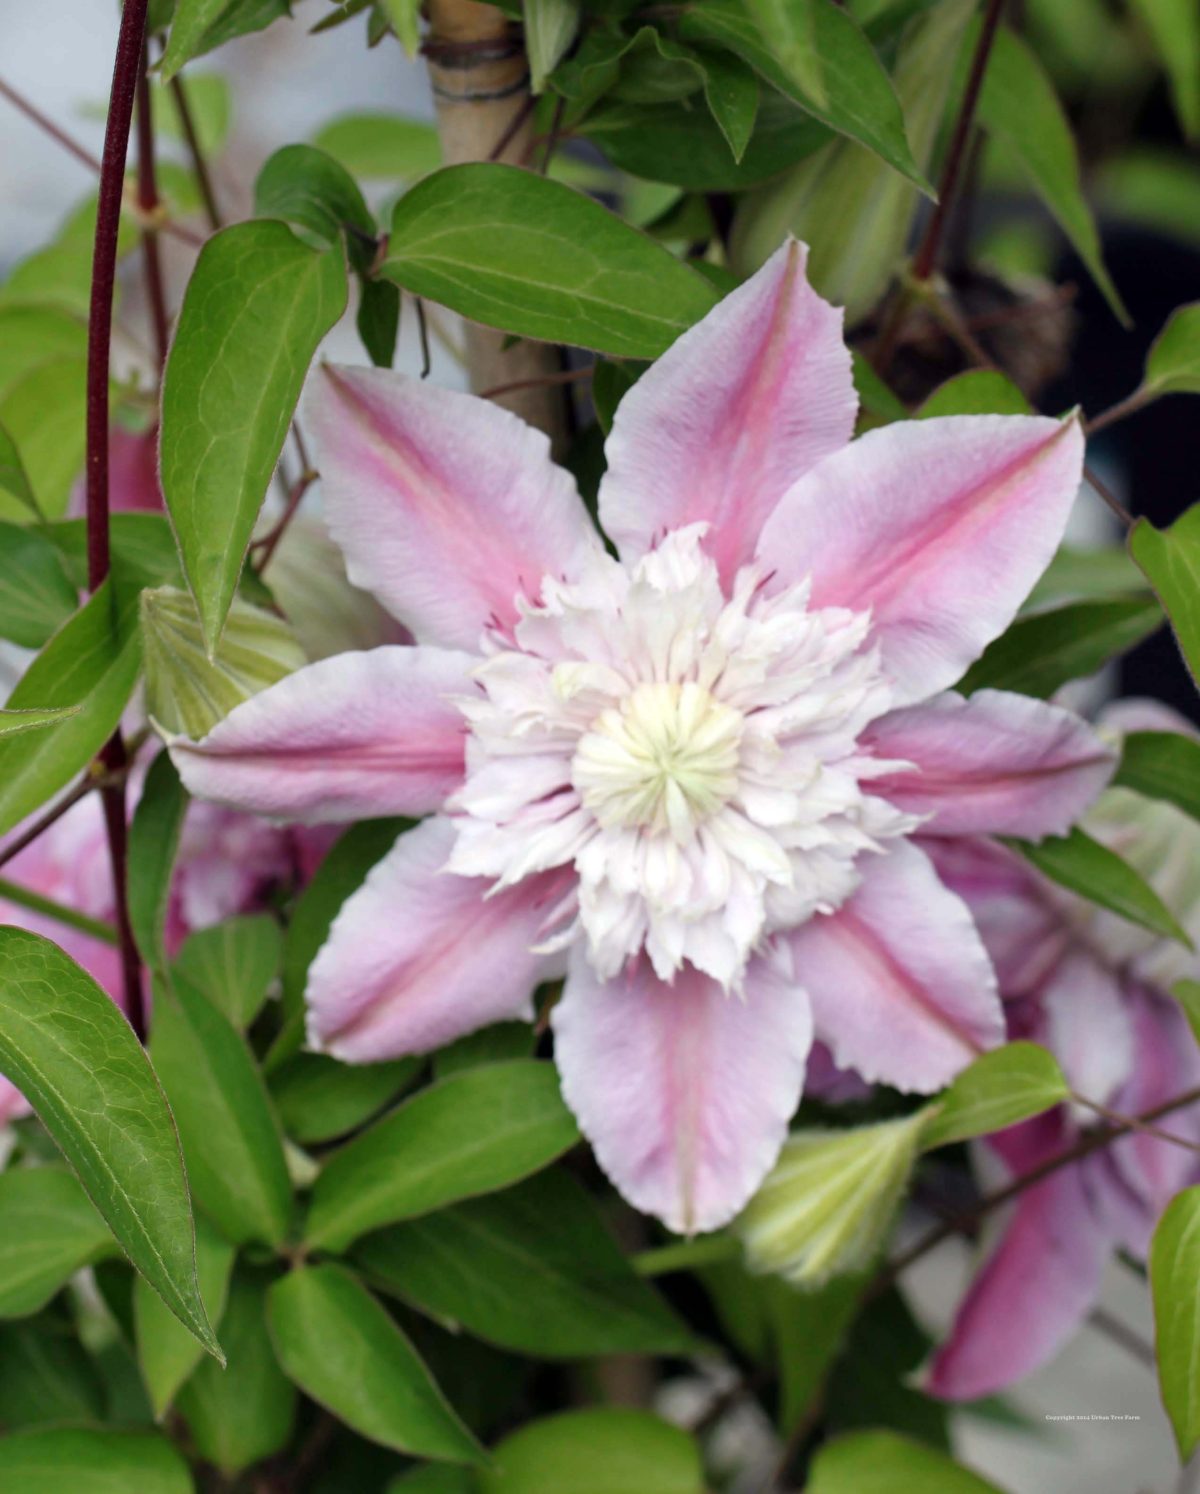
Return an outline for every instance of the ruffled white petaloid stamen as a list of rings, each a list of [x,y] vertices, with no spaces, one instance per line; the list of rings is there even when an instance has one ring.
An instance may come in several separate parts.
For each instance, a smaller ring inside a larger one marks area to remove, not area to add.
[[[525,605],[513,639],[493,639],[491,655],[476,673],[483,695],[461,703],[470,727],[466,782],[450,803],[459,832],[449,870],[494,879],[498,889],[549,867],[573,863],[579,877],[579,917],[593,967],[607,979],[644,948],[661,978],[669,979],[686,960],[729,987],[737,987],[751,950],[767,933],[839,907],[858,885],[857,859],[917,823],[862,788],[884,766],[857,751],[857,739],[867,724],[890,709],[891,695],[863,614],[809,606],[806,585],[767,597],[759,570],[746,566],[724,596],[715,565],[700,548],[704,525],[674,531],[631,572],[602,556],[570,586],[547,578],[540,607]]]

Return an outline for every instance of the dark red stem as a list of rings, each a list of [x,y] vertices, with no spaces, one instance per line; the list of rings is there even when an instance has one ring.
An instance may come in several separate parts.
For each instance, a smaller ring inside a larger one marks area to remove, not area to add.
[[[989,58],[1001,17],[1004,0],[989,0],[972,60],[963,100],[957,117],[938,186],[938,202],[912,264],[912,276],[919,281],[927,280],[933,272],[942,237],[957,191]]]
[[[160,374],[165,364],[169,339],[168,320],[160,258],[158,232],[152,224],[160,205],[156,176],[151,96],[148,74],[149,58],[148,49],[144,42],[136,96],[137,160],[137,190],[138,204],[145,218],[142,245],[148,306],[154,334],[155,347]]]
[[[143,51],[147,0],[125,0],[120,25],[101,165],[93,259],[88,335],[86,437],[88,589],[94,593],[108,577],[110,569],[108,476],[110,352],[118,235],[126,161],[135,98],[143,72]],[[146,1028],[140,963],[130,927],[127,898],[127,831],[123,769],[126,765],[126,751],[119,727],[99,755],[106,770],[123,775],[102,790],[120,942],[127,1014],[136,1034],[144,1040]]]
[[[202,150],[182,75],[177,74],[171,81],[171,88],[209,226],[214,232],[222,228],[222,220],[207,164]]]

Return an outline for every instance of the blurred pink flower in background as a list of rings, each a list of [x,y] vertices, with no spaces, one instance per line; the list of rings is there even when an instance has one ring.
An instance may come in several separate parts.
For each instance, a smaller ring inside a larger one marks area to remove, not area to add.
[[[1055,1053],[1074,1093],[1124,1115],[1136,1115],[1200,1085],[1200,1052],[1168,987],[1179,978],[1200,976],[1200,957],[1049,883],[1013,853],[991,842],[963,842],[933,848],[940,874],[969,904],[997,971],[1011,1038],[1036,1040]],[[1144,1260],[1157,1219],[1175,1193],[1200,1177],[1196,1153],[1150,1134],[1134,1132],[1021,1192],[997,1232],[957,1312],[952,1332],[931,1363],[927,1388],[946,1399],[969,1400],[995,1392],[1046,1363],[1076,1330],[1099,1297],[1103,1268],[1118,1248]],[[1171,805],[1113,788],[1083,821],[1087,831],[1136,864],[1196,939],[1200,937],[1200,825]],[[981,1160],[1016,1178],[1077,1140],[1101,1118],[1085,1106],[1073,1104],[987,1138]],[[1108,724],[1128,730],[1192,731],[1190,725],[1159,705],[1127,702],[1105,714]],[[1160,1127],[1192,1143],[1200,1143],[1200,1104],[1169,1114]]]

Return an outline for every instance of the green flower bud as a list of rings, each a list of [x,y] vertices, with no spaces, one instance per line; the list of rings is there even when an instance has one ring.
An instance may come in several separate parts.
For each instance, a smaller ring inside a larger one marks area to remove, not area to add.
[[[281,619],[238,598],[234,600],[214,659],[208,659],[199,618],[191,595],[171,586],[141,593],[140,618],[144,645],[147,712],[161,728],[197,739],[203,736],[237,705],[305,664],[306,659],[287,624]]]
[[[901,1119],[845,1130],[816,1129],[794,1133],[784,1145],[778,1162],[736,1223],[751,1270],[776,1274],[797,1285],[815,1288],[833,1276],[859,1271],[869,1265],[881,1247],[917,1156],[922,1132],[932,1112],[928,1108]]]

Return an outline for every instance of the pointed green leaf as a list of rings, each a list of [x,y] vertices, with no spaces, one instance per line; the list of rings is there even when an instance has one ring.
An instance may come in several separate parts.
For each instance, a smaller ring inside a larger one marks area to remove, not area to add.
[[[347,234],[351,262],[359,265],[363,255],[361,243],[347,229],[356,230],[374,240],[376,224],[353,177],[336,159],[310,144],[292,144],[277,150],[262,167],[255,184],[255,210],[257,217],[282,219],[294,226],[314,247],[325,249],[336,245]],[[367,263],[373,256],[373,249],[365,253]]]
[[[928,1150],[1002,1129],[1039,1114],[1070,1098],[1070,1089],[1056,1059],[1045,1048],[1023,1041],[1009,1043],[974,1060],[937,1099],[937,1112],[926,1125],[922,1138],[922,1149]]]
[[[14,927],[0,929],[0,1069],[24,1092],[134,1265],[207,1350],[220,1356],[197,1286],[191,1211],[179,1142],[168,1106],[148,1058],[121,1012],[96,982],[48,940]]]
[[[131,927],[143,960],[157,978],[164,971],[166,963],[165,933],[174,865],[189,800],[167,751],[159,751],[148,771],[129,832],[129,862],[127,894]]]
[[[271,1094],[287,1136],[303,1146],[330,1141],[357,1129],[400,1093],[416,1076],[421,1067],[421,1059],[414,1057],[370,1065],[349,1065],[322,1054],[298,1053],[274,1074],[270,1082]]]
[[[441,1321],[452,1324],[501,1347],[543,1358],[568,1358],[619,1353],[683,1354],[696,1347],[691,1335],[656,1293],[632,1271],[584,1189],[564,1171],[550,1170],[502,1192],[471,1200],[368,1236],[355,1248],[354,1261],[370,1282]]]
[[[495,1465],[477,1475],[481,1494],[613,1494],[702,1494],[706,1487],[699,1451],[693,1439],[679,1428],[646,1411],[608,1407],[564,1412],[529,1424],[504,1439],[494,1451]]]
[[[1169,76],[1176,112],[1185,135],[1194,140],[1200,137],[1200,8],[1191,0],[1133,0],[1134,9],[1140,13],[1150,32]]]
[[[0,521],[0,636],[27,648],[43,648],[52,636],[78,609],[78,594],[54,545],[36,530]]]
[[[277,18],[290,13],[290,0],[177,0],[167,47],[159,66],[162,79],[169,82],[188,61],[234,38],[263,29]]]
[[[1153,889],[1127,861],[1077,827],[1067,837],[1048,837],[1039,843],[1011,840],[1006,842],[1047,877],[1081,896],[1138,925],[1192,948],[1191,941],[1171,911]]]
[[[203,1357],[203,1350],[140,1277],[134,1281],[133,1308],[138,1364],[156,1418],[161,1420],[182,1386]],[[221,1323],[234,1262],[234,1249],[201,1214],[196,1217],[196,1251],[197,1273],[201,1296],[210,1322]],[[222,1342],[227,1357],[231,1352],[229,1344]]]
[[[356,178],[400,181],[416,179],[438,168],[442,162],[440,141],[435,126],[427,121],[383,113],[377,114],[350,114],[332,120],[313,137],[313,144],[337,160]]]
[[[1129,535],[1129,550],[1134,560],[1149,581],[1166,612],[1177,642],[1194,680],[1200,681],[1200,503],[1188,510],[1167,529],[1159,530],[1144,519],[1137,519]]]
[[[1032,413],[1029,401],[1009,378],[997,370],[975,369],[958,375],[939,386],[916,411],[916,419],[954,415],[985,414],[1024,415]]]
[[[41,1309],[75,1272],[115,1250],[112,1234],[75,1177],[58,1167],[40,1166],[0,1172],[0,1318],[24,1317]]]
[[[349,1272],[334,1264],[298,1269],[274,1284],[268,1294],[268,1325],[280,1364],[298,1386],[362,1436],[411,1455],[452,1462],[478,1462],[482,1454],[470,1433],[456,1415],[404,1334],[382,1307]]]
[[[0,1421],[10,1430],[49,1423],[101,1421],[105,1410],[104,1388],[92,1359],[69,1327],[50,1313],[23,1323],[6,1325],[0,1331]]]
[[[1200,301],[1178,308],[1170,317],[1149,351],[1140,393],[1148,398],[1177,393],[1200,393]]]
[[[1182,1008],[1192,1034],[1196,1041],[1200,1044],[1200,981],[1190,980],[1180,980],[1172,988],[1172,995]]]
[[[1013,691],[1047,699],[1070,680],[1087,678],[1162,627],[1162,610],[1152,598],[1129,597],[1111,600],[1083,601],[1022,617],[988,647],[963,678],[958,688],[965,693],[984,688]]]
[[[161,477],[189,586],[198,602],[206,645],[212,653],[220,637],[257,516],[316,346],[344,311],[348,294],[342,248],[318,252],[305,245],[283,223],[251,220],[224,230],[206,242],[189,281],[165,373],[162,402]]]
[[[264,1085],[247,1045],[225,1016],[178,973],[169,986],[157,989],[150,1052],[176,1117],[194,1194],[225,1235],[237,1244],[253,1239],[277,1246],[287,1237],[292,1215],[291,1189],[278,1127]]]
[[[193,1482],[183,1457],[164,1436],[157,1433],[58,1426],[21,1431],[0,1438],[0,1494],[113,1494],[116,1490],[148,1494],[193,1494]]]
[[[817,106],[827,108],[829,103],[823,83],[821,58],[817,38],[817,9],[825,0],[747,0],[748,7],[766,46],[803,96]]]
[[[420,0],[381,0],[382,8],[395,35],[410,57],[416,55],[419,44],[419,30],[418,23],[421,10]]]
[[[1194,1186],[1176,1195],[1158,1222],[1150,1249],[1149,1270],[1156,1329],[1156,1352],[1163,1403],[1173,1426],[1181,1460],[1186,1463],[1200,1440],[1200,1188]]]
[[[229,1359],[225,1370],[205,1360],[198,1367],[178,1396],[178,1406],[201,1456],[231,1477],[250,1465],[281,1451],[289,1442],[296,1418],[297,1393],[279,1366],[267,1333],[265,1288],[261,1277],[243,1269],[236,1272],[230,1285],[228,1303],[220,1322],[220,1336]]]
[[[737,0],[699,0],[685,12],[679,31],[683,40],[714,43],[735,53],[756,70],[772,87],[785,94],[829,128],[864,145],[927,193],[931,188],[911,157],[902,112],[890,79],[868,41],[849,14],[830,0],[786,0],[789,9],[804,5],[808,12],[803,23],[812,25],[827,102],[820,103],[800,87],[763,36],[750,11]]]
[[[0,396],[29,371],[42,363],[86,356],[87,331],[83,320],[51,307],[31,305],[0,306]]]
[[[546,79],[572,44],[579,26],[581,0],[522,0],[522,19],[530,71],[530,87],[535,96],[543,91]]]
[[[387,255],[379,272],[413,293],[437,301],[473,319],[517,335],[582,346],[616,355],[649,358],[657,356],[715,304],[716,295],[701,277],[659,245],[590,198],[558,182],[510,166],[486,163],[447,167],[420,182],[397,203]]]
[[[1200,743],[1191,737],[1169,732],[1146,731],[1130,733],[1123,738],[1121,760],[1113,782],[1147,796],[1172,803],[1195,818],[1200,819]]]
[[[752,137],[758,114],[761,90],[756,75],[740,60],[724,52],[703,53],[705,75],[704,92],[711,114],[725,137],[735,162],[741,163]]]
[[[429,1086],[335,1154],[325,1166],[315,1186],[306,1234],[310,1246],[341,1250],[364,1232],[407,1218],[417,1217],[462,1199],[504,1188],[549,1164],[578,1141],[577,1127],[561,1098],[554,1066],[540,1061],[515,1060],[466,1070]]]
[[[86,363],[77,357],[40,363],[14,382],[0,398],[0,422],[11,448],[0,463],[7,471],[0,484],[7,493],[24,478],[28,490],[0,500],[6,517],[27,518],[30,508],[55,518],[66,509],[70,491],[82,467],[85,453],[84,414]],[[18,452],[19,472],[12,469],[12,456]]]
[[[25,672],[6,703],[7,710],[76,708],[56,725],[0,741],[0,834],[12,827],[65,786],[84,769],[115,729],[135,684],[140,662],[140,647],[136,629],[119,626],[113,615],[111,589],[107,583],[57,632]]]
[[[1032,49],[1006,27],[1001,27],[995,39],[979,101],[979,117],[986,130],[1012,150],[1036,191],[1059,224],[1122,323],[1128,325],[1130,318],[1105,266],[1095,221],[1081,189],[1078,155],[1072,131],[1052,83]]]
[[[78,713],[81,708],[77,705],[57,708],[14,710],[0,709],[0,740],[27,732],[58,724]]]
[[[35,516],[40,516],[41,511],[16,443],[6,429],[0,424],[0,493],[16,500],[19,506]]]

